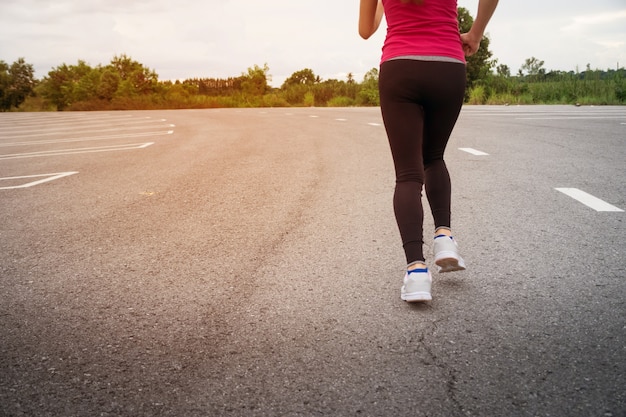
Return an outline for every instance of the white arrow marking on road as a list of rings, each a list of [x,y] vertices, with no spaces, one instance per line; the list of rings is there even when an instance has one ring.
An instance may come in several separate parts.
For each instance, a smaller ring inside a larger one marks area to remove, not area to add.
[[[6,190],[23,188],[27,188],[47,182],[62,178],[68,176],[73,175],[79,172],[65,172],[63,173],[59,173],[45,174],[22,176],[14,177],[10,177],[0,178],[0,181],[5,180],[11,180],[32,178],[36,178],[45,177],[45,178],[27,183],[15,186],[0,187],[0,190]]]
[[[574,199],[595,210],[599,212],[622,212],[625,211],[581,190],[574,188],[556,188],[556,190],[565,194]]]
[[[459,150],[469,153],[476,156],[487,156],[490,154],[471,148],[459,148]]]

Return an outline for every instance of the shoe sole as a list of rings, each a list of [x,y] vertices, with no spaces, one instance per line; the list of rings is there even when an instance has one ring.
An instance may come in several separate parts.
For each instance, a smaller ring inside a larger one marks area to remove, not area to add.
[[[435,260],[435,263],[439,268],[438,272],[441,273],[457,271],[465,270],[466,268],[464,263],[462,259],[458,259],[452,255],[446,254],[444,253],[439,256],[444,256]]]
[[[401,295],[401,299],[407,302],[416,302],[431,301],[432,297],[430,293],[426,292],[413,292],[415,293],[403,294]]]

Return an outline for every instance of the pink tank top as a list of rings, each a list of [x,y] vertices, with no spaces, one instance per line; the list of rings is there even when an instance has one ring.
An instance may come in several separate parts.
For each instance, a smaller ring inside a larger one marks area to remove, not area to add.
[[[424,0],[423,5],[416,5],[412,3],[403,4],[398,0],[383,0],[384,7],[387,24],[387,35],[383,46],[381,63],[394,58],[410,56],[417,57],[446,57],[465,62],[465,58],[459,32],[457,16],[457,0]]]

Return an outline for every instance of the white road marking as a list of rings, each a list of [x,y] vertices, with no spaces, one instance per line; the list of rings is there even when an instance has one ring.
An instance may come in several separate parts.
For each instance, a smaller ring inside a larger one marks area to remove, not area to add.
[[[557,116],[548,117],[544,116],[539,117],[517,117],[516,120],[579,120],[596,119],[600,120],[607,119],[624,119],[626,116]]]
[[[460,150],[471,154],[477,156],[487,156],[490,154],[471,148],[457,148]]]
[[[599,212],[622,212],[625,211],[581,190],[574,188],[555,188],[556,190],[565,194],[574,199],[595,210]]]
[[[382,124],[378,123],[368,123],[368,125],[373,126],[382,126]]]
[[[162,122],[166,122],[166,119],[159,120],[149,119],[126,119],[122,120],[100,120],[96,119],[84,120],[70,120],[72,128],[84,130],[86,129],[109,128],[113,126],[119,129],[123,129],[128,127],[137,128],[144,126],[148,127],[151,125],[161,125]],[[20,132],[47,132],[55,130],[67,131],[68,121],[64,120],[52,121],[46,121],[36,124],[20,124],[6,125],[0,124],[0,130],[5,131],[11,131],[16,130]]]
[[[78,129],[70,131],[62,128],[56,129],[24,130],[24,132],[30,132],[32,133],[5,135],[5,139],[9,138],[14,139],[33,137],[37,137],[50,136],[62,134],[68,135],[73,134],[98,133],[109,132],[118,132],[121,130],[125,131],[130,130],[146,129],[146,126],[126,126],[122,127],[117,127],[102,129],[96,129],[90,128]],[[148,126],[152,129],[161,127],[162,128],[172,128],[171,123],[164,126]],[[41,132],[39,133],[33,133],[35,132]]]
[[[55,139],[36,141],[13,142],[5,143],[0,143],[0,147],[18,146],[35,145],[48,144],[65,143],[76,142],[91,141],[126,138],[133,138],[138,137],[170,135],[174,133],[173,129],[167,131],[136,133],[127,133],[123,134],[107,135],[88,137],[83,137],[68,139]]]
[[[87,124],[88,125],[101,125],[110,126],[114,122],[122,122],[125,126],[125,122],[134,123],[150,123],[153,121],[138,120],[129,115],[130,116],[107,117],[92,117],[88,118],[82,117],[49,117],[41,116],[34,120],[30,118],[17,119],[4,119],[0,120],[0,128],[5,129],[27,129],[30,127],[36,128],[58,126],[56,125],[66,126],[69,121],[74,126]]]
[[[98,147],[55,150],[26,153],[0,155],[0,160],[17,159],[37,157],[56,156],[78,154],[103,152],[129,150],[146,148],[154,144],[154,142],[148,142],[146,143],[135,144],[115,145]]]
[[[0,178],[0,181],[7,180],[15,180],[33,178],[38,178],[45,177],[42,179],[15,186],[0,187],[0,190],[7,190],[14,189],[27,188],[47,182],[59,179],[71,175],[78,174],[78,172],[65,172],[61,173],[44,174],[23,176],[14,177],[10,177]]]
[[[342,121],[343,122],[348,120],[344,118],[338,118],[334,120],[338,121]]]

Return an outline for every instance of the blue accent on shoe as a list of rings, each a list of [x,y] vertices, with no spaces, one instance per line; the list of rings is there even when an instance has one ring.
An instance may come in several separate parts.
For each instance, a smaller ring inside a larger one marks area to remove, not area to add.
[[[416,273],[428,273],[428,269],[426,268],[419,268],[421,269],[416,269],[407,271],[407,274]]]
[[[448,237],[452,239],[452,236],[447,235],[443,234],[441,234],[434,237],[434,239],[436,239],[442,237]]]

